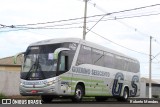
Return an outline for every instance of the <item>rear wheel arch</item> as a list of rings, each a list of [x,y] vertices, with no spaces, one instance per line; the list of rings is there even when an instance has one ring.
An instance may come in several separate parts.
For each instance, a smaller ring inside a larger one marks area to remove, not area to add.
[[[122,101],[127,101],[129,96],[129,87],[127,86],[125,86],[123,90],[122,99]]]
[[[125,86],[124,89],[126,88],[128,92],[128,96],[129,94],[129,87],[127,86]]]
[[[122,93],[121,91],[121,95],[118,99],[117,97],[117,100],[120,101],[126,102],[128,100],[129,94],[129,87],[128,86],[124,86]]]

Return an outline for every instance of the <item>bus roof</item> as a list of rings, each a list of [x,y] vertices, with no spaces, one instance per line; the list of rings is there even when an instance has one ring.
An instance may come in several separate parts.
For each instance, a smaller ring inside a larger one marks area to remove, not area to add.
[[[39,41],[31,44],[30,46],[44,45],[51,44],[60,43],[69,42],[78,43],[79,45],[79,43],[84,45],[92,47],[96,49],[102,50],[108,52],[119,55],[120,56],[126,57],[134,60],[138,61],[138,60],[132,57],[128,56],[124,54],[113,50],[103,46],[99,45],[95,43],[90,42],[85,40],[83,40],[79,38],[63,38],[59,39],[51,39]]]
[[[44,45],[50,44],[61,43],[66,42],[70,42],[79,43],[81,39],[77,38],[58,38],[56,39],[51,39],[39,41],[31,44],[30,46]]]

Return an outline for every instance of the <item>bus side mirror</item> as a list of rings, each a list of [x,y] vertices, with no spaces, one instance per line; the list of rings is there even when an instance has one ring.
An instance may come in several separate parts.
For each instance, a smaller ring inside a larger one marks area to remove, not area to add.
[[[58,56],[61,51],[69,51],[71,49],[67,48],[59,48],[55,50],[53,54],[55,60],[58,60]]]
[[[13,60],[14,64],[17,64],[17,57],[20,55],[24,54],[26,52],[21,52],[17,54],[14,56],[14,62]]]

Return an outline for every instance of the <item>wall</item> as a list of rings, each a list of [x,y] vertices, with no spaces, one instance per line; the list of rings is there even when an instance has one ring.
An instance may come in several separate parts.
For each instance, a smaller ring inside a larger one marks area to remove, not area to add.
[[[142,78],[140,80],[140,96],[136,97],[130,97],[133,98],[147,98],[146,93],[146,80]]]
[[[21,69],[21,66],[8,66],[2,65],[4,66],[0,66],[0,71],[18,71],[18,73]]]
[[[157,96],[160,98],[160,84],[155,84],[157,85],[152,84],[152,89],[151,87],[152,91],[152,97],[156,95]],[[150,84],[147,84],[146,89],[146,95],[148,98],[149,94],[149,86],[148,85]]]
[[[139,98],[146,98],[146,80],[145,79],[141,79],[140,82],[140,94]]]
[[[19,83],[20,77],[19,79],[20,75],[20,72],[16,71],[17,72],[13,71],[0,71],[0,93],[2,93],[8,96],[17,95],[19,95]]]

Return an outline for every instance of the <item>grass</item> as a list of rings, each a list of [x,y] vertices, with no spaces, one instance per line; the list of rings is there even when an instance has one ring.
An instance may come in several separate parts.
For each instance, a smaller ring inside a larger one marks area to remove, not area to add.
[[[0,94],[0,101],[2,99],[6,99],[7,97],[5,94],[1,93]]]
[[[152,95],[153,98],[159,98],[159,95]]]

